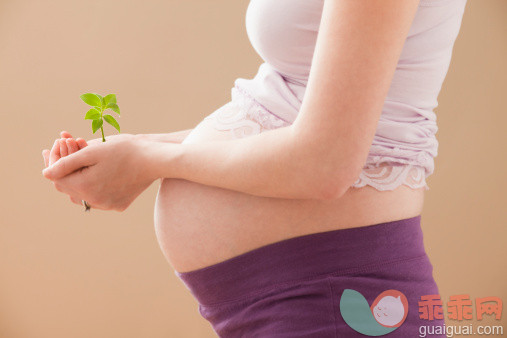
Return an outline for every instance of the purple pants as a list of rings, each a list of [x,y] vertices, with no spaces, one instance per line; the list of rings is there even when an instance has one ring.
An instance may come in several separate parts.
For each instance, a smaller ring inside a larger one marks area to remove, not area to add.
[[[420,337],[420,326],[443,326],[445,321],[420,319],[419,304],[422,296],[440,294],[432,274],[433,268],[425,251],[420,216],[362,227],[338,230],[302,236],[267,245],[211,266],[184,273],[177,273],[199,303],[199,313],[210,322],[219,337],[361,337],[385,335],[389,337]],[[396,290],[389,297],[380,295],[387,290]],[[400,301],[405,296],[405,305]]]

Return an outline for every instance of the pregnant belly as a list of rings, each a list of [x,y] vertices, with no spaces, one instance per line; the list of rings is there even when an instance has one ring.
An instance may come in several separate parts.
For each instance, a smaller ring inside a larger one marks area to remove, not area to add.
[[[340,199],[327,201],[283,199],[254,196],[234,191],[178,179],[163,179],[159,188],[155,208],[155,229],[158,242],[165,256],[175,269],[180,272],[190,271],[217,263],[253,249],[288,238],[307,234],[344,228],[368,225],[416,216],[422,211],[423,190],[414,190],[402,185],[397,190],[380,192],[368,186],[357,189],[351,189]],[[235,121],[234,130],[217,127],[215,120],[218,114],[234,114],[236,107],[229,105],[225,105],[203,120],[185,140],[185,144],[218,140],[232,139],[239,133],[243,136],[253,133],[259,132],[259,128],[253,125],[251,120]]]

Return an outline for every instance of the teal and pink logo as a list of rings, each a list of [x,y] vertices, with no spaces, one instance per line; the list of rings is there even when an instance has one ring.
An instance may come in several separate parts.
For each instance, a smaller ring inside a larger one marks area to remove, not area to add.
[[[406,296],[398,290],[387,290],[379,294],[370,306],[364,296],[360,293],[351,289],[345,289],[340,300],[340,311],[344,320],[351,328],[360,333],[369,336],[380,336],[385,335],[395,330],[402,325],[406,318],[408,313],[408,302]]]

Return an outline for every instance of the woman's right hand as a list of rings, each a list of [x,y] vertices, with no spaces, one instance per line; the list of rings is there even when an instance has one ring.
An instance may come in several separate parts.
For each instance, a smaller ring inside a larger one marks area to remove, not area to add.
[[[61,138],[56,140],[55,141],[51,150],[45,148],[42,152],[45,168],[57,161],[61,158],[80,150],[84,148],[90,144],[97,140],[91,140],[88,144],[84,139],[80,138],[74,139],[71,134],[63,130],[60,134]],[[80,205],[82,202],[71,197],[71,201],[76,204]],[[96,139],[99,140],[101,143],[101,139]]]
[[[89,145],[97,144],[102,142],[102,138],[93,139],[88,142],[81,138],[74,139],[71,134],[63,130],[60,134],[61,138],[56,140],[51,150],[45,149],[41,152],[44,159],[45,168],[54,163],[59,159],[79,150],[80,150]],[[154,141],[173,143],[180,143],[188,136],[192,129],[163,134],[143,134],[138,136]],[[114,139],[117,135],[112,135],[105,138],[107,139]]]
[[[82,138],[74,139],[71,134],[65,131],[60,132],[61,139],[56,139],[51,150],[45,148],[42,152],[45,167],[51,165],[57,161],[62,157],[64,157],[77,151],[82,149],[89,144]]]
[[[81,138],[74,139],[71,134],[66,131],[62,131],[60,134],[61,138],[56,140],[55,141],[51,150],[45,149],[41,152],[44,159],[45,168],[54,163],[59,159],[80,150],[89,145],[98,144],[102,142],[102,138],[98,138],[87,141]],[[111,139],[118,135],[107,136],[107,139]]]

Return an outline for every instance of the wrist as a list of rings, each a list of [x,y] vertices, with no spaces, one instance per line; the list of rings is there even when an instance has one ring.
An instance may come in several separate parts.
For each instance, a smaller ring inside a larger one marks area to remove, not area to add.
[[[145,164],[145,169],[149,177],[154,180],[162,178],[177,178],[177,163],[179,158],[182,154],[183,148],[179,144],[159,142],[147,139],[140,138],[141,150],[143,156],[142,160]]]

